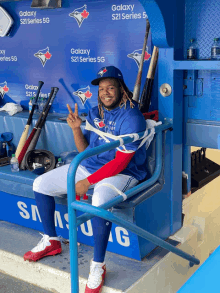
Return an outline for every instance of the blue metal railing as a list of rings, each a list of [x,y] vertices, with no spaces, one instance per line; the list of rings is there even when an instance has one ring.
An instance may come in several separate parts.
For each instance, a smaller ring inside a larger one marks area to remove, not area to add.
[[[117,217],[110,212],[105,210],[108,209],[123,201],[123,197],[119,195],[106,203],[98,207],[95,207],[83,202],[76,201],[75,188],[75,174],[80,162],[87,158],[115,148],[121,144],[119,140],[82,152],[76,156],[71,163],[68,171],[67,184],[68,203],[69,225],[70,256],[71,284],[71,292],[75,293],[79,292],[78,271],[78,257],[77,234],[77,227],[88,220],[96,216],[106,219],[129,230],[153,243],[166,249],[190,261],[190,264],[200,264],[199,260],[192,256],[171,245],[163,240],[135,225],[122,219]],[[172,128],[172,124],[168,122],[155,127],[156,133],[156,164],[153,176],[149,179],[125,192],[128,198],[144,190],[155,183],[158,179],[161,173],[162,167],[162,131]],[[130,137],[123,137],[124,144],[130,143],[135,139]],[[76,213],[76,209],[85,212],[84,214],[77,218]],[[140,139],[144,136],[144,131],[139,134]]]

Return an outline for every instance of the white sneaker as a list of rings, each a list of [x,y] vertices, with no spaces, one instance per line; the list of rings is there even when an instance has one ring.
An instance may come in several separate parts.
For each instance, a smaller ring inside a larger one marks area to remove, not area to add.
[[[106,271],[106,266],[104,262],[102,263],[100,263],[92,261],[91,264],[90,268],[90,272],[89,276],[85,290],[85,293],[101,293],[104,282]]]

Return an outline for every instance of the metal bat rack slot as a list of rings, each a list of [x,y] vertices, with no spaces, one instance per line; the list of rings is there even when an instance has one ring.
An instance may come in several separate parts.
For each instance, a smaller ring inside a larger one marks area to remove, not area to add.
[[[123,227],[157,245],[176,254],[189,261],[191,268],[194,264],[199,265],[200,261],[196,258],[164,241],[158,237],[129,222],[117,217],[110,212],[106,211],[108,209],[118,204],[124,200],[122,196],[120,195],[100,206],[96,207],[90,205],[82,202],[76,201],[75,188],[75,176],[77,168],[81,161],[87,158],[115,148],[121,144],[119,140],[82,152],[76,156],[71,163],[68,171],[67,184],[68,204],[69,226],[70,254],[71,280],[71,292],[75,293],[79,292],[78,273],[78,259],[77,236],[77,226],[96,216],[103,218]],[[129,198],[151,186],[158,180],[162,170],[162,132],[169,129],[172,129],[172,124],[167,122],[155,127],[156,133],[156,167],[153,176],[149,179],[125,192],[127,198]],[[130,143],[135,139],[130,137],[124,137],[124,144]],[[85,213],[77,218],[76,215],[76,209]],[[145,134],[143,133],[138,133],[140,138]]]

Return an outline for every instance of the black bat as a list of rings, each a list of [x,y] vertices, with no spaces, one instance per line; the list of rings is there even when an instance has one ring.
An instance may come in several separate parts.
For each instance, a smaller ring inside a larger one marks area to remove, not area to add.
[[[51,106],[54,100],[59,89],[58,87],[54,87],[51,92],[52,92],[51,98],[50,99],[45,106],[42,113],[42,117],[39,123],[32,140],[31,141],[27,149],[26,153],[30,151],[30,150],[34,150],[38,141],[41,131],[44,125],[48,114]],[[20,168],[21,169],[26,169],[25,162],[25,155],[21,163]],[[36,129],[36,126],[35,127]]]
[[[154,46],[153,52],[150,64],[148,71],[147,77],[145,83],[142,93],[140,101],[139,108],[142,113],[147,113],[149,109],[150,104],[151,96],[153,85],[154,77],[156,69],[158,57],[159,52],[158,47]]]

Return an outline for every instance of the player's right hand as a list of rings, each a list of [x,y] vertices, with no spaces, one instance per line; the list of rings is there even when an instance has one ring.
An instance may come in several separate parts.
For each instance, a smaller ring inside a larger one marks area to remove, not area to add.
[[[75,104],[75,108],[74,113],[68,103],[67,105],[67,109],[68,107],[69,114],[67,118],[67,122],[68,124],[72,129],[73,130],[79,128],[80,128],[80,126],[82,122],[82,121],[78,114],[78,106],[76,102]]]

